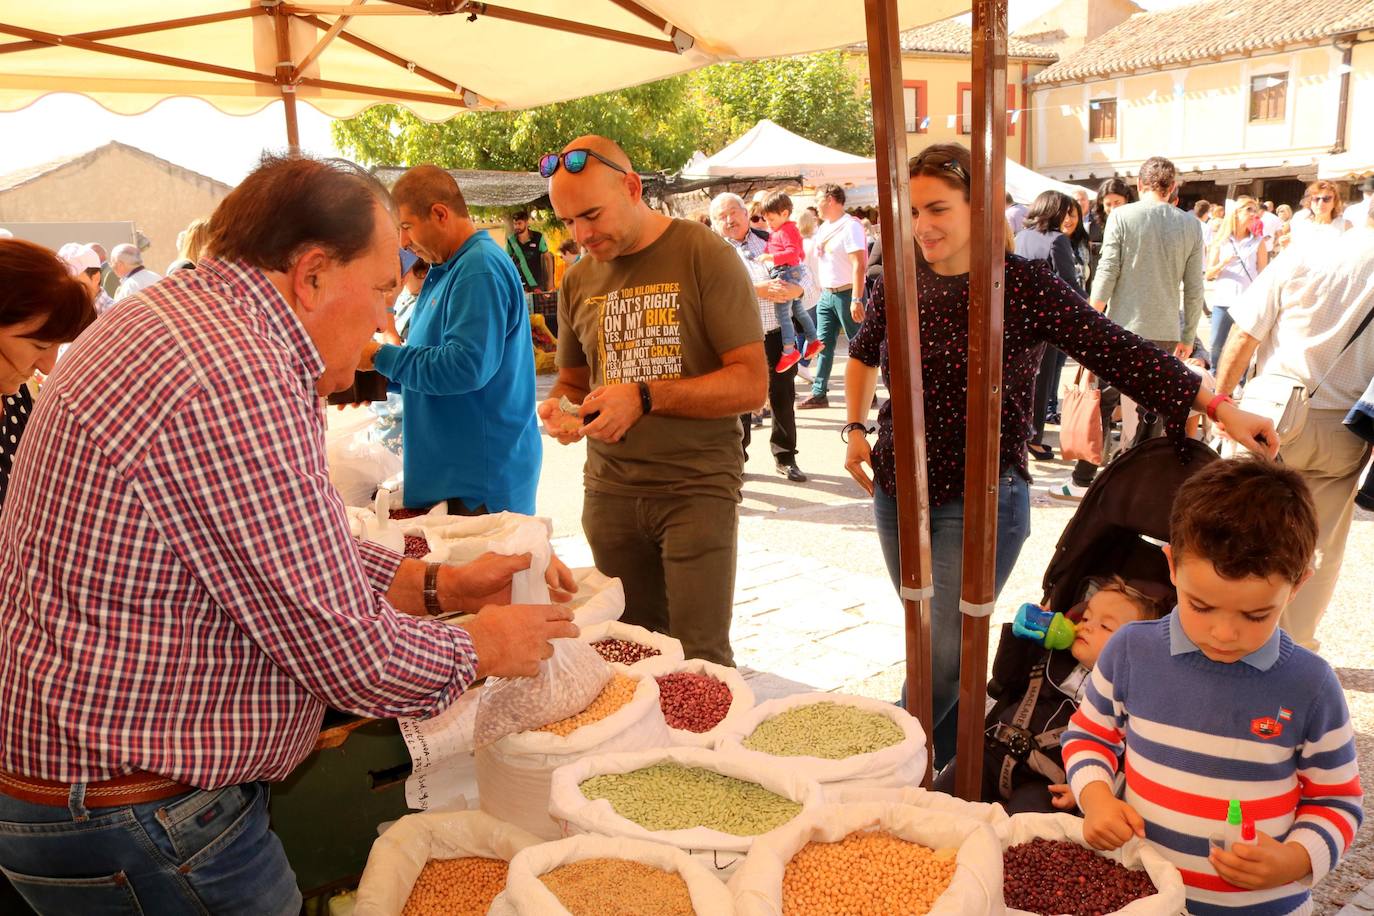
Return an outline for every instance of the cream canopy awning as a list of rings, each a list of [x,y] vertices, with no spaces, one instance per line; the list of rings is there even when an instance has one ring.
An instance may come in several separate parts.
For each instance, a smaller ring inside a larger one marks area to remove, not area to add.
[[[466,108],[524,108],[648,82],[717,62],[795,54],[848,45],[865,38],[864,4],[858,0],[790,0],[786,3],[742,3],[735,0],[511,0],[508,6],[460,0],[359,0],[341,3],[283,2],[276,0],[64,0],[57,2],[7,0],[0,4],[0,111],[21,109],[50,92],[80,92],[120,115],[141,113],[169,96],[197,97],[230,114],[251,114],[285,95],[307,102],[327,115],[346,118],[382,101],[400,102],[425,119],[443,120]],[[968,9],[956,0],[899,0],[902,28],[917,26]]]

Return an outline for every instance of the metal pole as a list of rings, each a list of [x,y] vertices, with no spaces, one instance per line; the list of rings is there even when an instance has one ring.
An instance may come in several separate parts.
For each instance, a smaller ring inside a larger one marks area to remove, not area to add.
[[[972,46],[973,89],[972,178],[972,251],[970,268],[968,422],[967,431],[961,595],[962,632],[957,750],[956,793],[974,801],[981,796],[989,616],[995,602],[995,567],[1002,388],[1005,213],[1006,86],[1007,0],[978,0],[973,5]]]
[[[898,488],[901,593],[905,619],[908,708],[920,721],[927,737],[927,769],[923,782],[930,783],[932,723],[930,605],[932,594],[925,432],[914,239],[912,231],[897,8],[896,0],[866,0],[865,5],[876,153],[881,237],[884,244],[884,278],[895,456]]]

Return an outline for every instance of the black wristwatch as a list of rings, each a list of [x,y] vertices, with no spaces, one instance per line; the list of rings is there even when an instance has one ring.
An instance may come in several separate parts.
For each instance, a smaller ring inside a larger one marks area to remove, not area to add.
[[[864,422],[851,422],[844,425],[840,432],[842,439],[847,443],[847,437],[849,432],[856,429],[862,430],[866,436],[875,431],[875,428],[867,426]]]
[[[640,380],[637,384],[639,391],[642,410],[642,415],[649,415],[653,407],[652,399],[648,383]]]
[[[431,616],[440,616],[443,612],[438,597],[437,589],[439,572],[441,567],[440,563],[435,562],[427,564],[424,581],[424,605],[426,613]]]

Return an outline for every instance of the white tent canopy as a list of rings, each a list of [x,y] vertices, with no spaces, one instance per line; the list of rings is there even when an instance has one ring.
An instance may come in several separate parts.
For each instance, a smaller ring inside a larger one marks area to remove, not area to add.
[[[1007,158],[1005,168],[1005,189],[1017,203],[1028,205],[1043,191],[1056,190],[1071,196],[1078,191],[1085,191],[1091,201],[1096,198],[1096,192],[1089,188],[1048,178]],[[846,203],[851,206],[871,206],[877,203],[877,185],[867,184],[847,191]],[[911,151],[914,155],[920,149],[913,147]]]
[[[130,0],[65,0],[0,4],[0,111],[19,110],[51,92],[81,92],[117,114],[141,113],[169,96],[198,97],[231,114],[249,114],[288,94],[333,117],[349,117],[378,102],[397,101],[429,120],[446,119],[466,108],[524,108],[649,82],[716,62],[805,53],[865,40],[864,3],[793,0],[782,17],[773,4],[741,4],[735,0],[527,0],[505,6],[468,0]],[[898,0],[901,28],[920,26],[966,10],[967,3],[950,0]]]
[[[830,148],[793,133],[767,119],[763,119],[742,136],[715,154],[702,160],[693,159],[682,175],[688,178],[706,178],[716,176],[738,176],[761,177],[776,175],[800,175],[805,185],[814,187],[827,182],[844,185],[871,184],[876,181],[876,166],[874,160]]]

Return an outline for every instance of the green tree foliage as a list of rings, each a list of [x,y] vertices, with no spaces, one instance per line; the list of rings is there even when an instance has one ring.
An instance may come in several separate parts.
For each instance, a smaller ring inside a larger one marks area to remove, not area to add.
[[[873,151],[871,109],[868,91],[837,51],[783,59],[717,65],[691,73],[619,91],[513,112],[473,112],[436,124],[424,121],[397,105],[378,105],[355,117],[333,123],[333,135],[338,148],[362,163],[400,165],[430,162],[446,167],[527,171],[534,169],[540,156],[587,132],[605,135],[620,143],[640,171],[677,171],[697,148],[712,153],[740,136],[762,118],[769,118],[786,128],[825,145],[869,156]]]

